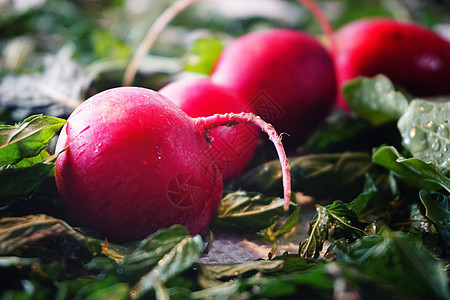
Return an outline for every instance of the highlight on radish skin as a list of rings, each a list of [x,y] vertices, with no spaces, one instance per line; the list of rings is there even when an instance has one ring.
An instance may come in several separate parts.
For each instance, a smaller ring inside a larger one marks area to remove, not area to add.
[[[123,87],[108,90],[95,95],[84,102],[74,111],[63,128],[57,143],[56,151],[67,149],[59,155],[55,165],[55,178],[61,201],[78,224],[96,230],[109,239],[118,242],[140,239],[162,228],[177,224],[186,226],[191,234],[204,233],[219,206],[222,195],[223,183],[217,162],[209,154],[208,131],[214,127],[223,125],[234,126],[243,123],[256,125],[268,133],[276,148],[283,167],[285,207],[288,208],[291,193],[289,167],[285,153],[277,134],[271,126],[254,115],[246,113],[219,115],[195,119],[188,116],[165,97],[152,90],[134,87]]]

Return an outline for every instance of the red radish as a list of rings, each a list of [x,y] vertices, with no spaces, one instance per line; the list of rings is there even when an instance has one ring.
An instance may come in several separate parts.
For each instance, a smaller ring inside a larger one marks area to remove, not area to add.
[[[236,93],[221,86],[216,85],[207,78],[187,78],[172,82],[161,89],[159,92],[174,102],[179,108],[192,117],[199,117],[232,112],[232,113],[249,112],[253,112],[246,99]],[[223,181],[238,176],[248,164],[252,158],[258,143],[258,133],[255,128],[241,124],[235,127],[219,127],[212,130],[210,134],[212,141],[210,144],[215,153],[215,158],[222,172]]]
[[[285,29],[270,29],[247,34],[231,42],[224,50],[220,56],[212,74],[212,80],[216,83],[227,87],[245,96],[252,106],[255,113],[274,125],[278,130],[288,133],[291,137],[288,142],[300,142],[305,140],[312,132],[329,114],[335,104],[336,92],[336,79],[332,57],[322,45],[313,37],[307,34],[297,31]]]
[[[347,80],[360,76],[366,76],[371,77],[381,73],[386,75],[396,84],[403,87],[416,96],[450,95],[450,42],[418,24],[410,22],[402,22],[389,19],[374,18],[355,21],[346,25],[336,32],[335,37],[338,48],[336,67],[340,86]],[[344,108],[348,107],[341,94],[337,104]]]
[[[232,126],[240,123],[255,124],[266,132],[274,143],[282,163],[284,176],[285,198],[285,207],[288,207],[290,196],[290,179],[288,162],[278,136],[272,126],[253,114],[246,113],[218,115],[194,119],[189,117],[166,98],[155,91],[134,87],[122,87],[108,90],[93,96],[78,107],[68,119],[58,140],[56,152],[68,148],[60,154],[56,162],[55,171],[56,181],[62,202],[80,225],[86,226],[96,230],[112,240],[121,242],[143,238],[159,229],[176,224],[182,224],[189,228],[191,234],[202,233],[206,230],[219,205],[222,194],[222,178],[217,164],[210,155],[207,133],[212,128],[223,125]]]

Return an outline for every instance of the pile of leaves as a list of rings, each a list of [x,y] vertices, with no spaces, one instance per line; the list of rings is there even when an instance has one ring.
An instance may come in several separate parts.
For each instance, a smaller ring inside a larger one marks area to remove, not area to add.
[[[251,168],[227,185],[221,204],[206,236],[190,236],[186,228],[179,226],[163,229],[142,240],[120,245],[109,242],[87,228],[78,228],[59,202],[53,172],[54,163],[59,153],[51,153],[52,145],[69,112],[88,94],[118,83],[112,74],[116,68],[122,70],[130,54],[129,44],[90,22],[79,22],[82,12],[69,1],[50,1],[38,9],[39,19],[30,12],[8,15],[0,21],[0,31],[5,39],[24,34],[19,41],[22,51],[32,35],[39,52],[48,52],[47,46],[62,42],[61,36],[69,36],[80,43],[75,49],[65,46],[58,53],[38,58],[38,63],[12,75],[1,72],[0,97],[0,135],[0,299],[176,299],[381,299],[450,299],[449,277],[450,243],[450,99],[412,99],[397,90],[386,77],[359,78],[346,84],[344,92],[352,113],[334,112],[290,161],[293,190],[297,192],[298,200],[307,195],[314,206],[300,205],[294,198],[288,214],[284,214],[279,161],[269,161],[263,144]],[[259,259],[220,264],[202,261],[214,242],[214,234],[223,232],[265,243],[274,249]],[[214,58],[221,51],[220,40],[198,40],[191,50],[196,59],[175,62],[175,68],[207,73]],[[276,250],[293,239],[298,246],[295,251],[282,252]],[[349,10],[341,22],[353,17],[347,14],[373,12],[372,1],[367,1],[367,11]],[[97,64],[99,59],[110,59],[107,68],[114,67],[105,73],[105,65]],[[151,87],[158,85],[162,71],[158,70]],[[314,217],[305,220],[305,212],[312,208]],[[306,223],[309,230],[303,235],[299,233]],[[91,63],[89,68],[83,67],[81,63]],[[1,39],[0,48],[7,48]]]
[[[345,116],[336,118],[315,134],[308,145],[321,145],[320,140],[331,141],[327,136],[335,134],[334,122],[343,123],[348,134],[339,138],[353,140],[368,130],[384,130],[386,124],[396,123],[404,146],[400,149],[385,145],[374,148],[373,153],[353,152],[309,154],[291,158],[293,188],[324,203],[315,205],[316,214],[309,224],[308,237],[298,241],[298,252],[276,255],[271,254],[258,260],[221,264],[200,263],[199,260],[213,241],[212,237],[190,236],[186,228],[179,226],[163,229],[141,241],[120,245],[109,243],[83,228],[72,228],[70,219],[59,205],[52,175],[52,167],[58,153],[50,155],[46,149],[48,143],[65,123],[63,119],[40,115],[31,116],[19,124],[0,126],[1,187],[0,200],[3,207],[0,220],[0,268],[6,289],[1,295],[6,299],[117,299],[138,298],[175,299],[250,298],[266,298],[299,297],[321,299],[348,297],[376,298],[386,296],[402,299],[426,298],[449,299],[448,265],[450,245],[449,177],[450,145],[448,117],[450,113],[450,101],[408,100],[396,90],[388,79],[381,75],[373,78],[359,78],[346,85],[345,94],[357,117],[348,123]],[[276,245],[284,242],[284,236],[299,226],[300,206],[293,202],[288,218],[284,216],[282,199],[272,195],[280,194],[280,165],[275,161],[270,161],[247,172],[230,184],[210,230],[237,232],[273,243],[275,254]],[[335,146],[325,145],[322,150]]]

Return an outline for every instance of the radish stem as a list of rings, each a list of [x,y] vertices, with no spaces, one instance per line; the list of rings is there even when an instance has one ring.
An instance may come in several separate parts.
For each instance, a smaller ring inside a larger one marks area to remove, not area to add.
[[[313,0],[296,0],[300,3],[309,9],[310,11],[314,16],[318,22],[322,30],[326,37],[327,37],[330,49],[330,53],[331,51],[334,57],[337,52],[337,44],[335,38],[334,39],[333,29],[327,17],[323,11],[317,3]]]
[[[195,123],[201,130],[207,134],[209,130],[219,126],[234,126],[243,123],[258,126],[263,131],[268,134],[269,138],[273,143],[276,149],[281,165],[283,178],[284,200],[285,200],[284,207],[285,211],[289,211],[289,205],[292,191],[291,188],[290,167],[281,139],[272,125],[266,122],[256,115],[251,113],[245,113],[244,112],[237,114],[233,113],[223,114],[215,114],[214,116],[194,118]]]

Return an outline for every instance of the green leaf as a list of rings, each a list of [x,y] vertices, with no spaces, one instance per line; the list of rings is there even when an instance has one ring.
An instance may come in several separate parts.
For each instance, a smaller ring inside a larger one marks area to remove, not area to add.
[[[58,291],[55,299],[69,299],[80,300],[84,299],[89,300],[100,300],[104,299],[119,300],[124,300],[129,299],[129,287],[126,283],[118,282],[116,277],[112,276],[108,276],[105,278],[100,279],[102,280],[91,278],[81,278],[74,280],[59,282],[57,284]]]
[[[333,290],[333,279],[328,273],[326,264],[320,264],[315,267],[308,268],[304,268],[300,271],[286,273],[277,271],[273,274],[271,269],[267,274],[263,268],[262,273],[257,273],[247,278],[242,276],[232,280],[226,281],[225,283],[212,286],[195,292],[190,295],[189,299],[233,299],[237,297],[240,299],[300,299],[331,299]],[[273,262],[259,263],[257,264],[269,265]]]
[[[363,192],[355,198],[352,202],[348,204],[348,208],[355,212],[361,222],[367,222],[367,216],[374,215],[383,214],[389,206],[391,202],[398,196],[393,189],[392,185],[395,184],[391,175],[387,172],[380,173],[374,172],[371,174],[366,174],[366,181]]]
[[[292,189],[317,198],[327,198],[345,200],[353,200],[361,191],[364,185],[366,172],[370,170],[373,166],[369,153],[349,152],[334,154],[322,154],[293,157],[289,159],[291,169]],[[257,191],[265,195],[278,195],[282,194],[282,174],[280,164],[278,160],[274,160],[259,166],[247,172],[230,184],[229,189],[236,189],[240,188],[248,191]],[[323,188],[325,183],[328,188]]]
[[[328,213],[334,227],[331,237],[335,240],[342,238],[342,237],[348,240],[355,240],[365,235],[365,231],[361,229],[362,225],[359,221],[355,212],[350,209],[348,204],[346,204],[341,201],[335,201],[334,203],[326,207],[327,213]]]
[[[408,102],[404,95],[396,91],[390,80],[385,75],[378,75],[372,78],[359,77],[346,83],[343,87],[343,94],[348,104],[355,113],[362,118],[369,120],[372,124],[376,126],[393,121],[398,120],[406,110],[408,106]]]
[[[371,236],[362,238],[355,242],[350,248],[347,254],[338,254],[337,261],[345,265],[349,265],[357,268],[364,274],[369,276],[379,283],[404,294],[407,298],[420,299],[432,298],[433,299],[450,299],[448,286],[449,280],[444,270],[444,264],[437,260],[409,235],[401,232],[392,232],[387,229],[385,229],[380,236]]]
[[[56,154],[49,156],[43,160],[36,163],[35,162],[42,158],[47,156],[47,152],[43,150],[40,155],[33,158],[24,159],[12,166],[8,166],[7,168],[0,168],[0,208],[6,207],[13,202],[26,197],[33,193],[48,177],[51,172],[53,171],[54,163],[58,155]]]
[[[343,238],[349,241],[353,241],[365,235],[365,231],[361,229],[362,225],[359,221],[355,213],[345,204],[341,201],[335,201],[334,203],[325,207],[318,205],[316,205],[317,212],[309,227],[308,236],[304,241],[300,243],[300,248],[299,253],[302,258],[318,258],[320,255],[326,240],[333,241]],[[330,235],[330,228],[334,228],[333,229]]]
[[[48,250],[57,251],[58,249],[67,255],[78,259],[87,258],[97,255],[101,252],[101,245],[99,241],[84,235],[74,229],[62,220],[53,218],[46,215],[30,215],[22,217],[6,217],[0,219],[0,255],[20,254],[25,257],[29,256],[33,248],[28,246],[32,244],[35,246],[41,245],[42,249],[48,247]],[[40,245],[39,242],[49,240],[54,243]],[[50,255],[51,251],[44,251],[41,253]]]
[[[449,232],[450,232],[450,221],[449,196],[437,192],[433,192],[422,190],[419,193],[420,198],[426,209],[426,216],[432,221]]]
[[[203,252],[203,242],[200,236],[197,235],[192,237],[184,226],[179,225],[175,225],[169,228],[162,229],[149,236],[137,244],[120,245],[109,244],[107,248],[113,248],[104,251],[106,257],[97,257],[92,260],[86,265],[87,269],[92,270],[102,271],[108,274],[119,276],[120,281],[123,281],[133,285],[132,292],[136,297],[141,297],[158,288],[161,293],[164,289],[161,285],[174,276],[184,271],[200,258]]]
[[[284,222],[279,221],[274,224],[267,229],[267,231],[265,239],[269,240],[269,241],[273,242],[280,237],[292,231],[292,229],[300,223],[300,207],[301,206],[297,205],[294,210]]]
[[[219,56],[223,49],[223,44],[221,40],[217,38],[213,38],[209,39],[202,38],[197,40],[191,48],[186,60],[184,67],[186,71],[194,72],[208,75],[210,74]]]
[[[321,206],[316,206],[317,212],[309,226],[308,236],[304,241],[300,243],[299,255],[304,258],[315,258],[319,257],[321,250],[322,252],[324,242],[328,239],[328,228],[330,223],[328,214],[325,207]]]
[[[408,159],[401,156],[395,148],[387,146],[385,146],[376,150],[373,156],[373,162],[393,171],[396,175],[400,177],[410,186],[414,188],[435,191],[443,188],[450,192],[450,179],[432,162],[427,163],[419,159],[413,158]]]
[[[4,125],[0,126],[0,166],[14,164],[22,160],[22,159],[36,156],[44,149],[55,134],[66,122],[65,120],[58,118],[40,115],[36,115],[25,119],[21,124],[10,126],[12,125]]]
[[[258,273],[263,274],[269,274],[281,270],[284,264],[284,260],[277,260],[269,261],[260,260],[256,261],[252,261],[230,264],[222,264],[200,265],[200,283],[204,289],[214,286],[220,285],[227,281],[240,277],[249,277]]]
[[[255,296],[259,299],[280,299],[278,298],[296,299],[300,297],[300,299],[332,299],[333,280],[327,269],[327,264],[320,264],[312,268],[310,268],[290,273],[285,273],[277,274],[277,276],[270,276],[259,277],[255,276],[246,280],[241,283],[241,289],[246,286],[248,289],[258,287],[255,290]]]
[[[184,271],[188,268],[192,266],[193,263],[199,259],[203,252],[203,242],[200,236],[197,235],[193,237],[189,236],[183,239],[165,254],[163,258],[158,261],[157,265],[139,280],[136,285],[132,288],[131,293],[136,298],[142,297],[150,291],[155,290],[160,293],[164,289],[160,286],[170,278]]]
[[[422,160],[426,162],[432,162],[442,168],[450,168],[450,101],[441,102],[422,100],[413,100],[410,104],[407,110],[399,120],[397,124],[403,138],[403,143],[408,150],[412,153],[414,157]]]
[[[239,228],[248,232],[256,232],[267,228],[277,223],[284,214],[284,200],[279,198],[271,197],[265,197],[261,194],[257,193],[248,193],[244,191],[237,191],[226,195],[222,200],[215,217],[212,223],[218,227],[234,229]],[[291,206],[296,206],[296,204],[291,204]]]
[[[335,111],[318,127],[308,139],[306,143],[302,144],[300,150],[303,153],[312,153],[316,154],[323,153],[362,152],[369,152],[374,148],[384,143],[388,144],[401,145],[401,137],[397,130],[396,123],[392,122],[379,126],[373,126],[369,121],[351,114]]]

